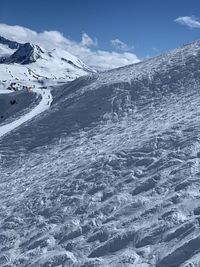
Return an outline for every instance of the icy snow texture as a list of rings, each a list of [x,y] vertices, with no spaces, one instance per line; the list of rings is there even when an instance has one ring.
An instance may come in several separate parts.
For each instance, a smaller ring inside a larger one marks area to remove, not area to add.
[[[138,64],[107,72],[80,78],[66,85],[52,89],[53,101],[50,109],[0,139],[0,153],[1,157],[0,174],[0,266],[18,266],[45,267],[50,266],[97,267],[95,266],[124,267],[136,266],[143,267],[185,267],[198,266],[200,262],[200,199],[199,195],[200,179],[199,163],[200,159],[200,98],[199,94],[200,84],[200,43],[196,42],[165,55]],[[13,107],[26,114],[19,97],[31,97],[21,92],[17,94],[18,104]],[[3,123],[11,119],[15,113],[12,108]],[[37,105],[36,99],[32,97],[32,105]],[[5,98],[11,96],[1,95]]]

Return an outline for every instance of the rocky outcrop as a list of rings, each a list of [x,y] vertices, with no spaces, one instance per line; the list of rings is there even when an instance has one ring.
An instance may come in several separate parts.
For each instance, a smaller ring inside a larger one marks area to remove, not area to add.
[[[9,57],[5,59],[4,63],[14,63],[25,64],[29,64],[35,62],[37,62],[35,61],[43,56],[40,56],[44,53],[43,51],[38,45],[34,45],[29,43],[25,43],[24,45],[20,46],[16,52],[15,52]]]

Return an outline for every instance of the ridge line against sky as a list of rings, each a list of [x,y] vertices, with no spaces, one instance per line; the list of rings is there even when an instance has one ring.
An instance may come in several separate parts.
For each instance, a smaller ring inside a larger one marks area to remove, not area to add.
[[[160,0],[138,0],[134,1],[130,0],[84,0],[71,0],[43,1],[7,0],[1,2],[0,19],[0,35],[17,41],[38,43],[45,48],[50,49],[58,47],[66,50],[79,58],[85,63],[90,66],[101,70],[113,68],[129,64],[135,63],[141,60],[163,53],[187,43],[200,39],[200,21],[197,13],[200,8],[200,0],[170,0],[165,2]],[[19,26],[9,26],[11,25],[21,25]]]
[[[97,39],[93,39],[89,37],[87,33],[83,33],[81,41],[79,42],[66,38],[63,34],[58,31],[45,31],[40,33],[18,25],[13,26],[4,24],[0,24],[0,35],[10,40],[19,42],[20,43],[30,42],[36,44],[38,44],[42,47],[48,50],[52,50],[57,48],[65,50],[73,55],[77,56],[80,59],[85,63],[90,66],[97,69],[102,70],[119,67],[125,65],[136,63],[140,61],[138,57],[134,54],[125,50],[129,50],[128,46],[119,40],[111,40],[114,42],[118,43],[113,45],[119,50],[123,50],[121,52],[113,51],[103,51],[98,48],[98,43]]]

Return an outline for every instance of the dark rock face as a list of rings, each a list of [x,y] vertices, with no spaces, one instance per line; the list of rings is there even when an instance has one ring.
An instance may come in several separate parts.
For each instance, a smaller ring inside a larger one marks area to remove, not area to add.
[[[7,45],[9,48],[14,49],[18,49],[22,46],[24,45],[17,42],[9,40],[1,36],[0,37],[0,43],[4,45]]]
[[[41,56],[43,52],[41,48],[37,45],[33,45],[29,43],[25,43],[25,44],[19,47],[18,50],[9,57],[4,60],[4,63],[14,63],[25,64],[29,64],[35,62],[36,62],[37,59],[41,58]]]

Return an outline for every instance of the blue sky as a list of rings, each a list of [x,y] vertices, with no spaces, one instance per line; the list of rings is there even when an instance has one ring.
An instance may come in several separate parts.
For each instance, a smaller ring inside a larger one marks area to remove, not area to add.
[[[198,16],[200,16],[200,0],[102,0],[36,0],[32,1],[24,0],[2,0],[0,10],[0,23],[12,25],[20,25],[31,29],[38,32],[49,31],[55,30],[61,32],[65,37],[80,43],[82,34],[85,33],[92,39],[95,44],[92,49],[97,49],[120,52],[125,51],[135,54],[138,58],[143,59],[147,57],[156,55],[194,40],[200,39],[200,24],[198,25]],[[191,19],[196,21],[197,24],[191,24]],[[181,17],[184,19],[175,20]]]

